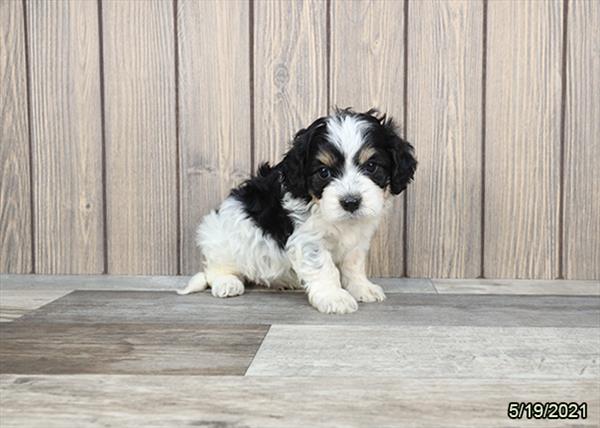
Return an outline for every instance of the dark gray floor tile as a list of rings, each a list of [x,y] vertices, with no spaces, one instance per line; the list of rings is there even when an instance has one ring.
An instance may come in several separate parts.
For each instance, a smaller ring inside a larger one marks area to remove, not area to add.
[[[0,373],[41,374],[81,374],[92,373],[115,374],[164,374],[243,375],[255,354],[269,326],[261,325],[170,325],[151,323],[146,324],[118,323],[92,324],[37,324],[12,322],[0,324]]]
[[[20,318],[14,322],[65,323],[147,323],[170,324],[174,323],[247,324],[313,324],[378,325],[444,325],[453,326],[598,327],[600,323],[600,297],[485,295],[450,295],[402,293],[389,295],[387,300],[381,303],[360,304],[358,312],[346,315],[328,315],[319,313],[307,303],[306,296],[300,293],[275,293],[249,292],[239,297],[224,299],[215,298],[206,292],[181,297],[173,293],[161,292],[76,291]]]

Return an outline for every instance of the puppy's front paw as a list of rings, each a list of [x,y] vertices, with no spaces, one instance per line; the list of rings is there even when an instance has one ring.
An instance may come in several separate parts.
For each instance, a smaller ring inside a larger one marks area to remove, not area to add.
[[[356,301],[346,290],[340,289],[330,290],[332,291],[309,293],[309,301],[312,306],[322,313],[335,314],[341,314],[352,313],[358,309],[358,305]]]
[[[346,288],[349,293],[359,302],[371,302],[382,301],[386,299],[385,295],[382,288],[378,285],[374,284],[369,281],[364,281],[362,282],[349,284]]]

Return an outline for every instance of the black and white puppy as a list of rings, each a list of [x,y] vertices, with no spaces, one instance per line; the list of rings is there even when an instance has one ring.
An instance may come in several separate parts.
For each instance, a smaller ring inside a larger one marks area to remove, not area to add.
[[[281,162],[274,166],[263,164],[256,175],[231,192],[218,209],[205,216],[197,231],[197,242],[204,254],[204,271],[195,275],[179,294],[187,294],[211,287],[214,297],[228,297],[242,295],[245,281],[270,286],[305,289],[310,303],[323,313],[349,313],[358,309],[357,302],[383,301],[385,295],[381,287],[369,281],[365,272],[365,263],[371,240],[386,208],[390,205],[392,195],[401,193],[412,179],[417,163],[413,156],[413,147],[399,137],[393,121],[377,115],[375,110],[359,113],[346,109],[335,111],[332,115],[318,119],[307,128],[299,131],[294,138],[293,145]]]

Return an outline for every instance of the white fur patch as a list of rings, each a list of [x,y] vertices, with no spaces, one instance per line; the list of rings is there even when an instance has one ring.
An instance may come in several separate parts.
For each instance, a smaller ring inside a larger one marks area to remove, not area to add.
[[[246,214],[241,202],[229,196],[222,204],[217,212],[212,212],[204,218],[197,231],[197,242],[203,253],[206,267],[205,272],[208,283],[211,284],[216,278],[226,275],[236,275],[250,281],[267,286],[279,279],[290,281],[291,266],[285,253],[270,236],[266,235]]]
[[[369,123],[351,116],[332,116],[327,121],[327,134],[329,141],[335,145],[346,157],[347,160],[355,155],[362,146],[364,142],[364,132],[368,129]]]

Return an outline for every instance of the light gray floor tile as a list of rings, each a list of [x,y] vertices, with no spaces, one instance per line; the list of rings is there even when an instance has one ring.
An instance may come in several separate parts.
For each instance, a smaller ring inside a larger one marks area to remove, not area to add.
[[[594,379],[600,382],[600,329],[577,328],[463,327],[422,327],[334,326],[328,325],[316,326],[272,325],[247,373],[248,375],[289,376],[354,376],[358,375],[381,376],[399,376],[403,378],[435,378],[439,377],[504,379],[527,378],[570,378],[574,380]]]
[[[63,290],[44,289],[34,290],[29,289],[21,290],[8,289],[0,288],[0,322],[9,322],[20,317],[25,314],[69,293]]]
[[[600,296],[600,281],[582,280],[525,280],[503,279],[492,280],[482,279],[433,279],[432,281],[437,292],[441,294],[512,294],[535,295],[589,295]]]
[[[437,293],[430,279],[408,278],[372,278],[371,280],[375,283],[381,285],[386,294],[391,293]]]
[[[305,295],[297,293],[266,293],[250,291],[242,296],[226,299],[214,298],[207,292],[184,296],[180,296],[172,292],[126,291],[76,291],[23,317],[18,321],[52,323],[177,323],[270,324],[316,324],[375,325],[389,326],[400,325],[533,326],[596,327],[600,325],[600,297],[534,296],[514,296],[415,294],[407,293],[390,294],[385,302],[360,304],[358,312],[345,315],[331,315],[321,314],[309,305]]]
[[[78,290],[125,290],[148,291],[173,290],[184,288],[191,276],[133,276],[111,275],[26,275],[0,274],[0,290],[12,291],[25,290],[62,290],[66,292]],[[373,282],[381,285],[387,293],[436,293],[430,279],[408,278],[372,278]],[[255,291],[276,292],[279,291],[257,286],[251,288]]]
[[[83,427],[130,426],[158,427],[171,426],[193,426],[226,428],[337,427],[451,427],[524,426],[533,427],[598,426],[600,411],[598,386],[595,382],[569,379],[543,380],[502,380],[408,379],[393,376],[385,377],[354,376],[331,378],[266,377],[244,377],[76,375],[68,376],[27,376],[1,375],[0,380],[0,393],[2,397],[2,428],[23,426],[48,428],[74,426]],[[513,421],[507,418],[507,406],[510,401],[572,401],[588,403],[588,418],[584,420],[544,421],[529,420]]]
[[[176,290],[185,286],[190,277],[188,276],[133,276],[111,275],[28,275],[0,274],[0,290],[22,290],[26,289],[39,290],[61,290],[68,292],[81,289],[94,290]]]

